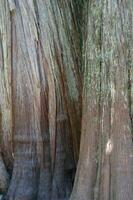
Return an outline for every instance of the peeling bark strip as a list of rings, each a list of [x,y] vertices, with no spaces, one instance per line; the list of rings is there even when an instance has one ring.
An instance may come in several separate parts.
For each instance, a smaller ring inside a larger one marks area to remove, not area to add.
[[[132,119],[132,77],[133,59],[132,55],[133,35],[133,16],[132,11],[133,5],[133,1],[130,0],[126,1],[104,0],[98,1],[90,1],[86,6],[88,10],[87,31],[87,38],[85,46],[85,66],[84,83],[83,106],[82,133],[80,153],[78,167],[73,192],[70,199],[75,200],[131,200],[133,197],[133,156],[132,131],[131,127]]]
[[[1,132],[1,146],[3,157],[7,167],[11,172],[11,182],[5,199],[8,200],[42,200],[54,200],[58,199],[65,200],[69,198],[71,192],[78,155],[80,136],[81,108],[81,79],[80,75],[81,61],[81,50],[79,36],[79,25],[76,19],[74,4],[71,0],[68,1],[32,0],[27,1],[23,0],[0,0],[0,94],[0,103],[2,119]]]

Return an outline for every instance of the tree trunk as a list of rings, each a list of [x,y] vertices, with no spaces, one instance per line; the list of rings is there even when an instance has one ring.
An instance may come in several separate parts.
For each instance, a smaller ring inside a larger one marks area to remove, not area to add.
[[[39,199],[37,200],[59,199],[64,200],[69,198],[72,188],[78,155],[80,138],[81,110],[81,91],[82,87],[80,70],[81,64],[81,53],[79,33],[79,22],[76,21],[75,8],[71,0],[63,1],[45,1],[41,0],[37,1],[13,0],[0,0],[0,81],[0,103],[2,120],[1,125],[1,154],[7,169],[11,175],[11,179],[5,200],[30,200]]]
[[[133,3],[132,1],[118,1],[104,0],[98,1],[90,1],[85,7],[87,8],[88,16],[86,24],[87,39],[85,43],[85,68],[84,81],[83,104],[82,132],[80,152],[78,168],[76,175],[74,188],[70,200],[78,200],[131,200],[133,195],[133,155],[132,132],[132,112],[131,108],[132,100],[132,75],[133,58],[131,54],[132,50],[132,45],[133,39],[132,35],[133,29],[133,17],[132,13]]]
[[[132,200],[133,192],[133,146],[132,142],[133,126],[133,59],[132,53],[133,37],[133,16],[132,12],[133,4],[132,0],[99,0],[88,1],[80,0],[0,0],[0,194],[3,193],[3,200],[68,200],[70,196],[70,200]],[[82,135],[80,143],[80,131]]]

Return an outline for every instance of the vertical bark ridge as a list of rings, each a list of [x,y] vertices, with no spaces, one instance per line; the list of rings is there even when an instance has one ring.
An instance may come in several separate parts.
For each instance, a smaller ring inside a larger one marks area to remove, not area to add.
[[[84,78],[83,107],[82,130],[81,140],[80,153],[77,173],[76,175],[75,184],[71,198],[72,199],[80,199],[84,200],[88,199],[92,200],[93,199],[97,199],[99,184],[99,179],[98,179],[100,171],[100,166],[101,158],[99,157],[100,149],[99,143],[101,131],[99,126],[100,126],[100,118],[101,109],[99,109],[101,105],[101,93],[100,95],[101,87],[101,82],[100,84],[101,78],[101,37],[101,2],[96,1],[92,2],[86,4],[88,9],[87,14],[88,12],[87,23],[87,40],[85,37],[85,55]]]
[[[12,149],[12,106],[11,95],[12,97],[11,90],[11,28],[10,17],[10,13],[7,1],[1,1],[0,14],[0,78],[1,82],[0,87],[0,101],[2,118],[1,131],[2,131],[1,144],[1,149],[5,159],[8,166],[11,164],[12,160],[12,153],[11,155]]]
[[[14,126],[14,135],[13,139],[14,147],[14,158],[12,178],[6,199],[36,199],[37,195],[37,191],[36,190],[37,186],[38,174],[38,158],[39,158],[37,150],[38,145],[37,145],[40,140],[40,136],[41,132],[40,127],[40,79],[39,75],[37,58],[36,49],[37,33],[35,22],[35,15],[32,2],[27,3],[24,1],[16,1],[15,10],[14,20],[15,26],[14,24],[15,31],[12,39],[13,41],[12,57],[13,55],[12,78],[13,106]]]
[[[40,35],[40,40],[42,45],[42,49],[44,61],[44,67],[46,74],[48,78],[48,85],[49,91],[48,95],[49,103],[49,120],[50,142],[51,167],[53,172],[52,173],[53,180],[52,181],[52,199],[64,199],[69,197],[72,188],[69,185],[74,176],[75,166],[75,162],[77,161],[79,144],[80,126],[80,121],[81,115],[79,111],[79,108],[81,101],[78,104],[79,101],[81,90],[79,86],[79,82],[80,72],[78,69],[79,64],[79,60],[75,60],[78,58],[78,44],[76,44],[78,40],[74,41],[73,34],[76,38],[76,28],[72,26],[73,20],[71,12],[73,12],[72,1],[58,1],[52,2],[46,1],[45,4],[42,0],[37,2],[37,7]],[[79,123],[79,127],[75,126],[77,119]],[[71,51],[71,42],[73,45],[73,51]],[[72,115],[73,109],[75,114]],[[63,143],[66,142],[67,146]],[[47,12],[42,12],[45,10]],[[74,159],[73,152],[75,156]],[[70,10],[70,6],[72,7]],[[66,184],[66,188],[64,187]]]

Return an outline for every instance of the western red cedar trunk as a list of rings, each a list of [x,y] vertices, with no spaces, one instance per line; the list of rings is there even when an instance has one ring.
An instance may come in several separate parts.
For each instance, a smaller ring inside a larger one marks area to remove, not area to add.
[[[133,38],[132,34],[133,30],[133,21],[132,10],[133,4],[132,0],[123,1],[117,0],[84,1],[60,0],[31,0],[27,1],[23,0],[0,0],[0,193],[5,193],[4,199],[9,200],[59,200],[64,200],[69,199],[73,184],[79,150],[81,123],[81,109],[83,113],[82,122],[82,132],[79,161],[73,190],[70,200],[131,200],[133,195],[133,156],[132,133],[133,129],[132,112],[133,82],[132,78],[133,74],[133,63],[132,50]],[[82,79],[84,79],[83,94],[81,99],[82,85]],[[83,78],[81,71],[85,73]],[[83,100],[83,104],[81,108],[81,100]]]
[[[87,16],[86,28],[87,36],[84,49],[85,54],[84,61],[85,65],[84,80],[82,122],[82,128],[80,152],[78,165],[73,192],[70,199],[73,200],[131,200],[133,197],[133,154],[132,131],[132,77],[133,59],[132,54],[133,34],[133,17],[132,13],[133,3],[131,0],[126,1],[106,0],[99,1],[95,0],[87,3],[86,2]]]
[[[11,177],[5,199],[8,200],[45,200],[68,199],[72,189],[78,156],[80,138],[81,110],[81,92],[82,88],[81,77],[81,40],[79,36],[79,23],[76,19],[76,16],[79,11],[75,9],[73,1],[68,1],[32,0],[28,1],[22,0],[0,0],[0,96],[1,130],[0,147],[1,158],[3,165],[1,172],[5,171],[4,179],[5,183],[4,189],[7,189],[8,177],[8,172]]]

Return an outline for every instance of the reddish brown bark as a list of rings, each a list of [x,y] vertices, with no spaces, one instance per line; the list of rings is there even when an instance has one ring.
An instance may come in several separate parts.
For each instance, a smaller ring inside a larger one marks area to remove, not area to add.
[[[81,82],[79,66],[80,66],[80,50],[78,28],[75,16],[75,10],[71,1],[35,1],[6,1],[2,2],[1,17],[1,25],[0,29],[2,46],[0,51],[1,63],[0,67],[1,77],[4,75],[6,79],[2,78],[1,92],[2,122],[2,150],[4,154],[3,159],[9,161],[9,153],[11,162],[6,164],[11,170],[11,179],[8,191],[5,199],[27,200],[42,199],[59,199],[64,200],[69,198],[72,188],[78,155],[80,136],[81,112]],[[4,114],[6,105],[9,99],[10,105],[8,115]],[[4,120],[10,124],[6,132]],[[7,27],[10,32],[7,33]],[[3,35],[7,35],[6,39]],[[8,93],[5,92],[8,88]]]
[[[70,199],[73,200],[100,200],[125,200],[132,199],[133,193],[133,153],[131,117],[132,109],[132,84],[131,82],[132,70],[131,42],[133,38],[131,34],[132,30],[132,1],[93,1],[86,5],[88,11],[87,28],[86,32],[88,36],[85,45],[85,65],[83,103],[83,108],[82,131],[80,153],[77,173],[76,175],[74,188]]]
[[[132,100],[133,92],[132,77],[133,73],[132,66],[133,59],[132,54],[133,28],[132,24],[133,20],[132,10],[133,4],[132,0],[123,1],[115,0],[86,1],[82,0],[77,1],[71,0],[36,0],[0,0],[0,114],[0,193],[3,193],[3,199],[10,200],[68,200],[72,191],[71,200],[131,200],[133,195],[133,155],[132,134],[133,130],[132,109]],[[79,159],[74,187],[73,186],[74,179],[78,157]],[[81,141],[81,145],[80,142],[80,132],[82,132]],[[80,154],[79,153],[79,143],[80,145]]]

